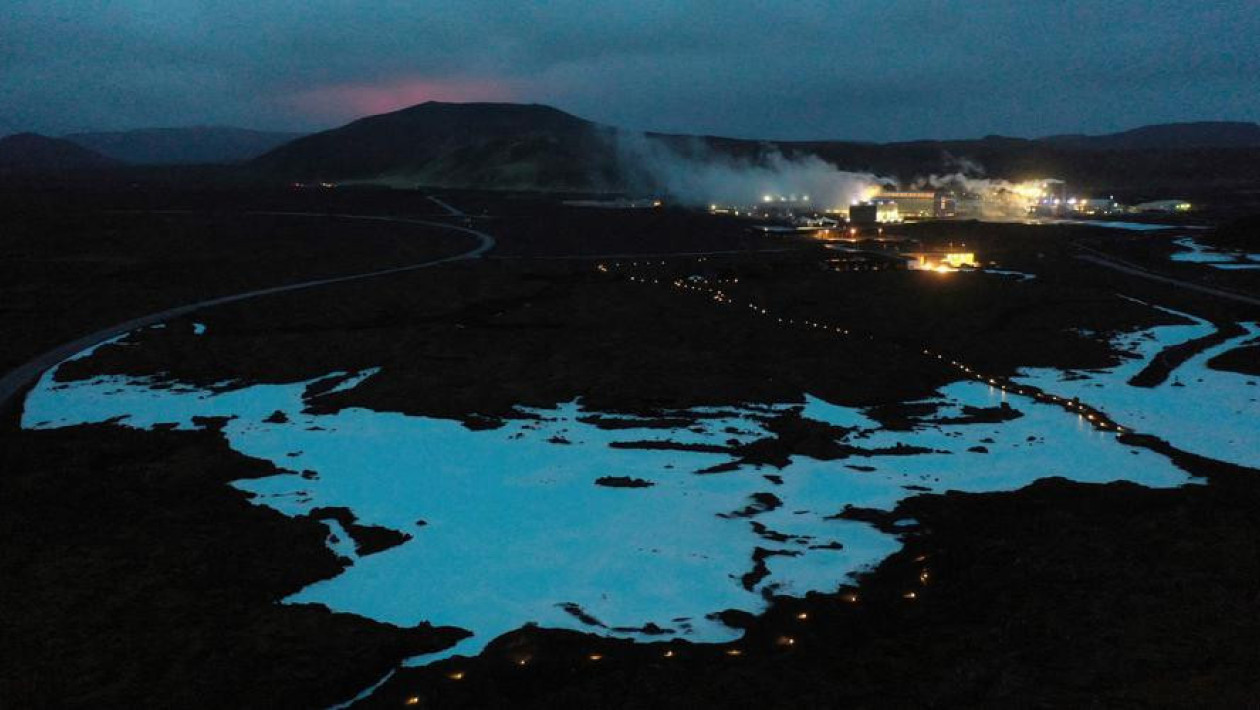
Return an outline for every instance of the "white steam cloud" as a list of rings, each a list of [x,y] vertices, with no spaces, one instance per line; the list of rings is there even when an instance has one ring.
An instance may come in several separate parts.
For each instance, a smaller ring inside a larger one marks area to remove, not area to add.
[[[958,200],[960,210],[986,220],[1001,221],[1026,219],[1030,208],[1043,198],[1051,195],[1048,191],[1057,180],[1035,180],[1016,182],[993,178],[974,177],[963,171],[945,175],[931,175],[916,179],[912,185],[913,189],[922,190],[946,189],[954,193]],[[983,173],[983,168],[973,161],[968,161],[974,171]]]
[[[865,199],[883,184],[896,181],[867,173],[846,172],[813,155],[788,157],[776,149],[768,147],[754,156],[743,157],[717,152],[698,138],[673,138],[666,140],[632,132],[618,131],[614,139],[618,158],[635,183],[664,194],[674,201],[691,206],[724,205],[750,205],[761,202],[764,195],[809,197],[809,202],[819,209],[846,208],[853,202]]]
[[[755,150],[734,148],[730,151],[716,149],[703,139],[692,137],[662,137],[617,130],[610,135],[621,168],[633,188],[665,195],[673,202],[693,206],[749,206],[761,203],[765,195],[791,197],[804,201],[821,210],[846,210],[850,204],[875,198],[883,188],[900,189],[903,185],[896,178],[846,171],[814,155],[787,155],[767,144]],[[973,160],[946,155],[945,167],[950,173],[917,178],[904,187],[913,190],[947,190],[953,194],[958,214],[994,221],[1024,220],[1040,200],[1052,196],[1057,180],[1033,180],[1020,182],[984,177],[984,167]]]

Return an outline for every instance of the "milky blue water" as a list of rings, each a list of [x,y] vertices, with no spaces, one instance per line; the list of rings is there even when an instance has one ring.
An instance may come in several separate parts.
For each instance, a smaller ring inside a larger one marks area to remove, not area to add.
[[[994,491],[1016,489],[1047,475],[1088,482],[1127,480],[1161,488],[1189,483],[1187,475],[1156,454],[1120,444],[1073,415],[970,381],[949,385],[933,397],[941,417],[958,416],[963,406],[994,406],[1006,400],[1025,416],[998,424],[925,424],[909,432],[887,432],[860,410],[809,397],[803,402],[682,412],[703,415],[695,428],[604,430],[580,419],[593,414],[577,400],[512,421],[500,429],[473,431],[455,421],[351,408],[332,414],[305,414],[307,382],[203,389],[141,378],[108,377],[58,384],[48,372],[26,400],[23,426],[51,428],[116,420],[117,426],[194,428],[193,417],[230,416],[222,432],[232,449],[276,464],[280,474],[233,484],[258,495],[253,501],[295,517],[320,506],[348,506],[364,524],[385,526],[412,535],[411,541],[377,554],[356,557],[339,526],[330,523],[330,545],[352,561],[341,575],[298,591],[285,603],[312,603],[404,626],[426,621],[469,629],[475,635],[445,652],[415,659],[420,664],[453,654],[475,654],[492,638],[530,623],[646,640],[677,637],[706,643],[733,640],[741,633],[709,617],[719,610],[764,610],[763,591],[792,595],[833,591],[899,548],[899,539],[863,523],[830,517],[848,505],[888,510],[917,490]],[[1240,376],[1206,370],[1201,363],[1225,344],[1183,366],[1177,377],[1195,380],[1192,387],[1132,388],[1123,383],[1158,348],[1211,332],[1211,325],[1198,322],[1126,335],[1119,344],[1136,356],[1113,370],[1082,373],[1067,381],[1059,371],[1028,371],[1025,380],[1099,405],[1120,423],[1156,433],[1189,450],[1242,463],[1260,464],[1252,432],[1257,430],[1256,390]],[[732,460],[726,453],[616,448],[613,442],[660,441],[722,445],[769,436],[764,419],[792,408],[811,419],[853,429],[847,443],[870,449],[904,444],[932,449],[933,453],[907,456],[861,456],[829,462],[796,455],[784,469],[747,467],[715,475],[696,472]],[[769,575],[747,588],[743,581],[757,547],[789,553],[768,558]],[[757,493],[772,493],[782,504],[748,517],[731,515],[748,507]],[[602,477],[631,477],[652,483],[646,488],[597,486]],[[564,610],[573,603],[603,624],[594,628]],[[377,371],[367,370],[344,380],[337,390],[351,389]],[[787,536],[787,542],[759,534],[754,523]],[[286,414],[286,423],[264,422],[277,410]]]

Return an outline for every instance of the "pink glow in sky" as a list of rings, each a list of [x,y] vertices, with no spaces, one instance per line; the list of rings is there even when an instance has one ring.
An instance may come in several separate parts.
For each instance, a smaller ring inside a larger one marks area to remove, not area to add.
[[[480,101],[513,101],[516,93],[506,82],[492,79],[467,79],[457,80],[413,78],[373,84],[351,84],[331,85],[293,94],[287,97],[286,102],[297,110],[304,118],[318,120],[344,120],[393,111],[427,101],[471,102]]]

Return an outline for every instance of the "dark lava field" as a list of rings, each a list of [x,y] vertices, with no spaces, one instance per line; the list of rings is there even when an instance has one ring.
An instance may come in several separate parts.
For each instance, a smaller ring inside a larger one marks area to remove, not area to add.
[[[399,668],[407,658],[449,647],[471,630],[425,623],[407,628],[315,604],[279,603],[310,584],[338,577],[349,563],[325,543],[335,519],[365,558],[419,536],[362,522],[346,509],[285,515],[228,482],[272,477],[276,465],[229,447],[224,419],[205,418],[196,430],[98,423],[42,430],[21,427],[21,397],[6,403],[0,421],[0,707],[328,707],[359,696],[361,706],[443,708],[1246,707],[1260,695],[1260,470],[1193,452],[1136,428],[1117,439],[1196,478],[1192,485],[1152,489],[1132,482],[1084,483],[1051,473],[1013,491],[912,491],[891,510],[848,507],[835,514],[897,537],[899,549],[853,579],[838,571],[833,588],[797,596],[764,590],[764,613],[727,610],[720,621],[744,633],[736,642],[630,641],[600,633],[526,625],[494,639],[476,655]],[[1201,319],[1219,332],[1156,354],[1140,375],[1153,384],[1176,380],[1184,363],[1260,319],[1260,271],[1223,271],[1168,259],[1183,231],[1135,232],[1090,226],[937,222],[888,228],[926,247],[974,252],[983,263],[1032,278],[924,271],[837,271],[828,265],[837,252],[816,238],[755,233],[742,220],[678,208],[608,210],[567,207],[546,195],[449,192],[439,194],[459,215],[412,191],[195,191],[51,190],[5,192],[0,203],[0,373],[85,334],[163,309],[238,292],[443,259],[472,250],[475,240],[442,224],[488,233],[496,245],[479,258],[213,306],[129,335],[57,370],[61,385],[103,376],[148,376],[212,390],[316,380],[333,372],[380,371],[355,387],[311,393],[309,411],[319,416],[355,409],[457,421],[471,431],[491,431],[578,398],[587,409],[683,429],[699,422],[682,410],[806,402],[806,395],[862,411],[888,431],[913,431],[935,415],[912,404],[966,378],[951,359],[1004,382],[1030,367],[1095,373],[1132,359],[1111,336]],[[735,462],[722,475],[790,476],[792,457],[841,462],[858,450],[812,420],[781,413],[766,416],[764,437],[710,447]],[[1260,375],[1255,341],[1214,358],[1208,366],[1243,378]],[[996,407],[966,412],[970,421],[992,423],[1016,416]],[[432,225],[363,220],[354,216],[394,216]],[[610,476],[603,486],[648,484]],[[771,552],[755,560],[774,569]]]

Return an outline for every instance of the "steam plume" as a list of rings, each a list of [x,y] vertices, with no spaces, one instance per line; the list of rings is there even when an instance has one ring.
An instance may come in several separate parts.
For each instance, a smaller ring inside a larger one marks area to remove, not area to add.
[[[761,202],[764,195],[809,197],[808,201],[820,209],[843,208],[870,195],[882,184],[896,181],[870,174],[843,171],[816,156],[787,156],[769,145],[751,156],[737,156],[713,150],[702,138],[660,138],[632,132],[618,131],[614,138],[618,158],[636,186],[665,194],[674,201],[691,206],[722,205],[749,205]]]
[[[983,219],[997,221],[1022,220],[1027,218],[1029,208],[1041,198],[1047,195],[1045,191],[1049,183],[1058,182],[1053,180],[1014,182],[993,178],[976,177],[962,171],[944,175],[931,175],[917,179],[912,183],[913,189],[946,189],[968,202],[970,209],[975,211],[977,216]],[[983,173],[983,168],[972,161],[968,161],[972,170]]]

